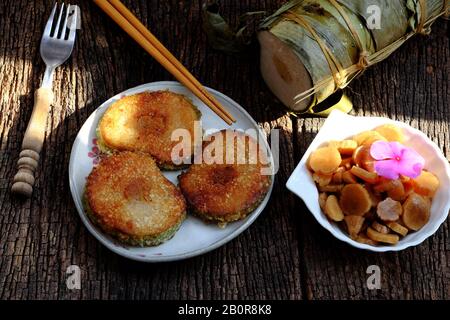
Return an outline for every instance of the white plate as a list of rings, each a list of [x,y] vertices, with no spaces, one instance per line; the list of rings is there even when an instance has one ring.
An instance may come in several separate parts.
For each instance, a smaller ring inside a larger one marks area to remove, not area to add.
[[[309,147],[287,183],[287,188],[300,197],[313,215],[320,224],[337,238],[357,248],[378,252],[399,251],[421,243],[436,232],[439,227],[447,218],[450,208],[450,167],[448,162],[439,147],[428,138],[424,133],[405,124],[387,118],[371,117],[355,117],[336,110],[332,112]],[[331,140],[342,140],[361,132],[375,128],[384,124],[393,124],[404,129],[406,137],[405,145],[413,148],[424,157],[426,169],[438,176],[440,184],[432,203],[431,213],[429,222],[419,231],[410,233],[395,245],[388,245],[372,246],[354,241],[335,223],[330,222],[320,208],[318,200],[318,191],[306,164],[312,152],[325,143]]]
[[[237,236],[251,225],[265,207],[271,194],[273,186],[273,178],[269,191],[261,204],[244,220],[228,224],[226,228],[220,229],[214,224],[207,224],[195,217],[189,215],[173,238],[160,246],[143,248],[124,245],[103,232],[89,220],[85,213],[82,202],[83,193],[85,188],[86,179],[92,169],[96,156],[94,139],[97,124],[102,115],[111,104],[124,96],[147,91],[168,90],[185,95],[192,100],[202,113],[202,124],[205,131],[211,130],[215,131],[227,128],[242,130],[253,129],[259,135],[258,139],[268,151],[270,161],[273,166],[273,158],[264,134],[248,113],[239,105],[228,97],[212,89],[206,88],[235,118],[236,122],[230,127],[225,123],[187,89],[177,82],[156,82],[142,85],[119,94],[102,104],[87,120],[79,132],[73,145],[70,159],[69,170],[70,187],[76,207],[85,226],[101,243],[114,252],[122,256],[135,260],[147,262],[158,262],[179,260],[200,255],[217,248],[223,245]],[[173,183],[177,184],[177,178],[181,171],[163,173]]]

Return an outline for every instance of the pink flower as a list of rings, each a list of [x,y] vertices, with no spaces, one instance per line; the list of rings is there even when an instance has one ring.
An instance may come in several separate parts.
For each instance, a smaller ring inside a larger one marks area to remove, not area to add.
[[[102,155],[99,148],[98,147],[97,139],[95,137],[92,141],[93,147],[92,147],[90,152],[88,152],[88,157],[94,159],[92,160],[95,167],[100,161]]]
[[[398,179],[400,175],[406,176],[414,179],[420,175],[425,163],[425,159],[416,152],[416,151],[397,142],[376,141],[372,145],[370,151],[371,156],[375,159],[375,170],[378,174],[380,176],[390,179]]]

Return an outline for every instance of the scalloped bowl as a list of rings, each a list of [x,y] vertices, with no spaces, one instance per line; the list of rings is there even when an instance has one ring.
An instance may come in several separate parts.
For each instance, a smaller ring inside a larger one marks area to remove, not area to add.
[[[438,146],[433,142],[422,132],[404,123],[385,118],[375,117],[354,117],[337,110],[332,112],[309,147],[287,183],[287,188],[302,199],[309,210],[320,224],[337,238],[357,248],[378,252],[399,251],[419,244],[435,233],[448,216],[450,208],[450,164]],[[361,132],[377,127],[384,124],[393,124],[404,129],[406,138],[405,145],[413,148],[423,156],[426,161],[425,168],[436,175],[440,181],[440,185],[432,202],[430,221],[419,231],[410,233],[395,245],[386,245],[372,246],[354,241],[335,223],[329,221],[319,206],[318,198],[319,194],[311,174],[306,165],[307,160],[312,152],[325,143],[331,140],[342,140]]]

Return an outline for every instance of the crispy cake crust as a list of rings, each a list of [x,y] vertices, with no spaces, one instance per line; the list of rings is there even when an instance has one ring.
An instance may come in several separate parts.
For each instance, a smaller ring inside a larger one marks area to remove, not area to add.
[[[151,157],[145,153],[121,152],[104,159],[92,171],[87,180],[85,193],[89,215],[95,223],[99,225],[104,231],[127,243],[135,245],[155,245],[169,239],[177,230],[186,215],[186,203],[179,189],[164,177]]]
[[[194,122],[199,120],[201,115],[197,108],[185,96],[168,91],[157,91],[155,92],[145,92],[122,98],[110,106],[101,119],[97,131],[99,140],[107,148],[119,151],[140,151],[151,154],[159,166],[164,169],[171,170],[176,170],[184,166],[174,164],[171,157],[172,149],[179,142],[171,140],[172,132],[177,129],[184,129],[188,130],[192,139],[191,154],[186,155],[182,158],[191,158],[194,148]]]
[[[195,164],[179,176],[179,185],[182,192],[185,197],[192,212],[207,220],[218,222],[229,222],[245,218],[251,212],[258,206],[268,192],[271,181],[271,175],[261,175],[261,169],[267,167],[266,157],[263,162],[261,156],[252,163],[239,164],[238,157],[238,142],[232,143],[226,143],[226,133],[233,134],[236,140],[245,143],[246,149],[244,153],[248,160],[249,150],[258,150],[258,144],[254,139],[242,133],[229,130],[223,130],[213,136],[222,135],[224,157],[234,151],[234,159],[223,164],[212,164],[211,157],[215,157],[214,151],[212,156],[208,156],[206,151],[209,145],[212,151],[212,141],[205,142],[203,146],[204,156],[202,164]]]

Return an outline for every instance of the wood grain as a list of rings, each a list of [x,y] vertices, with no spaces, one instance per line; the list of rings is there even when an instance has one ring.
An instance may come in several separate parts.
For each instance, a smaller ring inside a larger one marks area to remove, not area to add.
[[[240,59],[215,52],[209,48],[202,32],[200,1],[150,0],[123,1],[202,83],[225,93],[245,107],[267,132],[275,128],[280,130],[280,169],[271,201],[264,212],[250,228],[232,242],[206,255],[181,262],[152,265],[129,261],[110,252],[91,236],[81,223],[70,195],[67,172],[71,147],[77,133],[88,116],[104,101],[118,92],[146,82],[173,79],[90,1],[73,1],[81,6],[83,30],[79,32],[73,56],[56,72],[54,84],[55,101],[48,120],[45,141],[36,175],[35,190],[31,199],[24,201],[11,196],[10,189],[20,146],[33,105],[33,91],[38,88],[44,69],[38,50],[41,33],[54,1],[9,0],[0,2],[0,92],[0,182],[0,299],[220,299],[224,298],[249,299],[316,299],[401,298],[450,299],[450,250],[448,221],[435,235],[420,246],[398,254],[370,254],[350,248],[333,238],[316,223],[302,203],[285,189],[285,182],[323,122],[322,119],[298,119],[285,113],[280,104],[267,89],[260,77],[255,57]],[[389,116],[406,122],[428,133],[449,158],[449,112],[450,92],[448,77],[450,69],[448,23],[440,20],[429,38],[414,38],[389,60],[370,70],[348,90],[355,103],[355,114]],[[223,0],[221,5],[224,16],[236,24],[239,12],[276,9],[283,1]],[[373,263],[380,266],[383,279],[381,290],[369,291],[366,285],[366,268]],[[82,290],[68,290],[65,284],[67,267],[73,263],[81,267]]]

